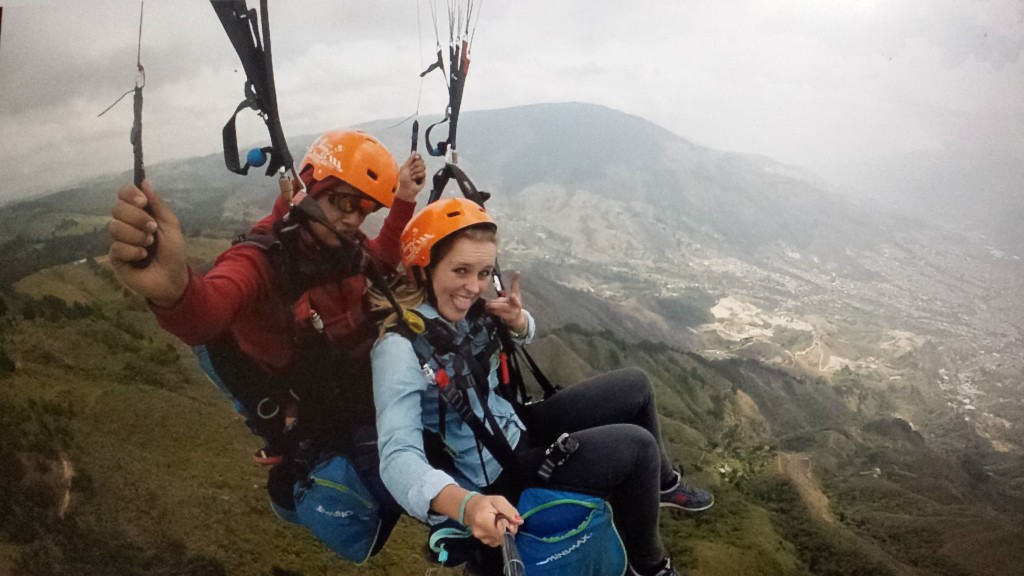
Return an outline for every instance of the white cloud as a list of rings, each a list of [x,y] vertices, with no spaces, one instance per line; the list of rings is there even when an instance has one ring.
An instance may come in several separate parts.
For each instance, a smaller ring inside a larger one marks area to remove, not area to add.
[[[484,109],[551,101],[588,101],[643,116],[691,140],[717,148],[764,154],[788,162],[810,166],[961,144],[1006,151],[1024,149],[1024,91],[1024,5],[1018,0],[906,0],[901,2],[809,0],[715,2],[711,0],[623,2],[572,0],[475,0],[480,14],[463,109]],[[0,169],[30,182],[3,185],[0,198],[103,171],[129,169],[130,102],[98,119],[94,116],[133,83],[139,3],[127,0],[99,0],[92,2],[5,3],[0,56]],[[434,32],[426,1],[273,0],[271,26],[283,125],[290,136],[381,118],[402,118],[414,112],[420,88],[419,71],[434,58]],[[204,2],[146,1],[142,56],[148,75],[143,129],[147,163],[220,150],[220,129],[243,96],[241,67],[212,9]],[[441,114],[447,94],[436,71],[423,82],[420,113]],[[252,116],[239,121],[241,143],[265,138],[261,123]]]

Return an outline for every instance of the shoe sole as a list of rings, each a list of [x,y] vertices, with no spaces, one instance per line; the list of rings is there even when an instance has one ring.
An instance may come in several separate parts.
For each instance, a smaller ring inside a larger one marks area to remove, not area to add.
[[[687,512],[701,512],[710,509],[714,504],[714,500],[712,502],[702,507],[697,508],[695,507],[685,507],[679,506],[675,504],[663,502],[662,501],[659,505],[660,508],[668,508],[682,511]]]

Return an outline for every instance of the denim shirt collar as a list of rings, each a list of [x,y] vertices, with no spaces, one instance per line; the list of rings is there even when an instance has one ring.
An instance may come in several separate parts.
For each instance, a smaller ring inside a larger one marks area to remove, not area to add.
[[[423,315],[427,319],[439,319],[455,329],[457,337],[456,344],[460,343],[469,333],[470,325],[468,320],[464,318],[454,323],[442,317],[436,309],[430,304],[425,302],[416,307],[416,311]]]

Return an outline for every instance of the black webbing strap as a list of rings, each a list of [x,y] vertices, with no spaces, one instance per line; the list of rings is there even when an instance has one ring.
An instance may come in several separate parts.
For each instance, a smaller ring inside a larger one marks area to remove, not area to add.
[[[449,46],[449,59],[448,80],[449,102],[442,120],[429,126],[425,133],[425,141],[429,154],[436,157],[446,156],[449,151],[454,153],[457,149],[457,131],[466,78],[470,62],[468,42],[464,40],[460,43],[452,42]],[[433,145],[429,139],[432,128],[449,121],[448,138]],[[432,70],[440,68],[444,73],[444,64],[442,52],[438,50],[437,60],[421,73],[421,78]]]
[[[474,202],[483,207],[485,202],[490,198],[490,194],[478,190],[463,170],[456,165],[451,163],[447,163],[435,173],[433,177],[433,186],[428,199],[428,204],[438,200],[451,179],[454,178],[460,189],[464,197]]]
[[[449,44],[450,59],[449,76],[449,113],[450,117],[449,134],[447,141],[448,148],[454,152],[457,148],[456,141],[458,124],[465,84],[465,80],[468,73],[469,63],[469,47],[467,41],[462,41],[460,51],[458,43]]]
[[[427,151],[431,156],[440,157],[445,156],[448,148],[448,144],[447,141],[442,141],[435,145],[431,144],[430,136],[431,132],[434,127],[449,121],[447,115],[444,119],[428,126],[424,134],[424,139],[427,146]]]
[[[425,329],[421,334],[413,333],[405,326],[394,326],[394,330],[411,341],[421,335],[431,345],[434,360],[442,370],[436,374],[429,370],[427,363],[429,357],[422,357],[418,351],[417,356],[423,367],[425,375],[437,385],[443,404],[439,403],[440,424],[438,428],[443,439],[444,404],[452,407],[473,432],[478,441],[496,458],[503,468],[512,471],[516,478],[522,478],[513,450],[501,430],[487,404],[487,373],[469,348],[473,338],[468,335],[464,347],[458,348],[453,344],[454,330],[442,320],[424,318],[418,312],[412,311],[423,320]],[[451,382],[443,368],[442,358],[449,355],[462,360],[463,366],[456,366],[457,379],[467,378],[468,386],[464,388],[472,388],[477,395],[491,430],[484,423],[473,411],[457,380]],[[462,367],[468,367],[470,372],[468,377],[461,376]]]
[[[438,386],[441,397],[453,408],[470,428],[479,442],[496,458],[503,468],[513,473],[516,478],[522,478],[516,458],[510,444],[502,432],[487,404],[487,394],[481,392],[481,387],[486,388],[487,384],[486,374],[472,355],[467,358],[460,354],[456,353],[456,358],[462,358],[470,368],[471,373],[469,377],[473,388],[477,395],[484,413],[485,418],[491,430],[484,423],[474,412],[466,399],[460,392],[457,385],[453,382]],[[483,379],[481,384],[479,375],[482,371]]]
[[[487,374],[475,356],[464,353],[455,356],[464,360],[470,369],[473,384],[488,423],[494,433],[490,432],[468,406],[454,406],[475,435],[501,464],[503,468],[509,470],[520,483],[527,480],[518,464],[513,451],[487,404],[488,391]],[[547,483],[555,468],[563,464],[578,449],[579,443],[567,433],[563,433],[545,450],[545,457],[537,472],[538,477]],[[448,386],[454,390],[446,394],[442,388],[442,395],[448,400],[449,395],[460,398],[454,386]],[[545,398],[555,393],[556,389],[548,383],[545,389]],[[529,361],[537,373],[544,377],[530,358]],[[460,367],[456,365],[457,372]]]
[[[236,174],[247,175],[248,171],[251,165],[247,159],[245,165],[241,165],[239,160],[236,129],[236,118],[238,113],[242,110],[249,108],[259,111],[259,105],[253,100],[248,98],[240,103],[222,130],[222,138],[225,164],[228,169]],[[250,92],[250,84],[247,80],[246,85],[246,92]]]
[[[225,125],[222,132],[225,162],[228,169],[239,174],[247,174],[250,164],[240,165],[235,124],[237,114],[248,107],[260,113],[268,129],[271,141],[270,154],[266,175],[271,176],[281,168],[292,168],[293,160],[284,137],[279,117],[273,69],[267,0],[260,0],[260,12],[258,17],[255,9],[247,9],[245,0],[211,0],[211,4],[218,16],[240,60],[246,75],[245,98]]]
[[[259,367],[241,351],[235,339],[228,333],[224,333],[204,344],[215,373],[235,401],[245,408],[247,424],[254,432],[280,448],[285,448],[285,416],[281,407],[285,401],[290,400],[285,389],[281,386],[279,380]]]
[[[516,386],[525,389],[519,359],[520,354],[526,359],[530,372],[541,388],[543,395],[543,399],[549,398],[561,389],[558,385],[553,385],[540,368],[529,353],[524,347],[512,343],[504,350],[512,363],[512,367]],[[524,395],[522,401],[524,403],[530,399]]]

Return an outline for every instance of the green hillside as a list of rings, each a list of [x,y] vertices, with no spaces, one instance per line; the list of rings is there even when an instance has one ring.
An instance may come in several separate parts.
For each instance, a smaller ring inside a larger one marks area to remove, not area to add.
[[[381,555],[361,568],[336,559],[303,530],[275,519],[266,505],[263,471],[249,460],[256,444],[230,406],[203,378],[186,347],[160,331],[138,300],[121,290],[104,265],[93,260],[46,269],[21,281],[4,298],[0,365],[3,413],[0,452],[0,574],[279,575],[424,573],[429,566],[421,553],[425,529],[404,520]],[[713,487],[718,501],[713,511],[697,517],[662,514],[663,534],[674,558],[692,574],[1010,574],[1024,559],[1019,548],[1021,499],[973,473],[970,465],[937,453],[898,426],[873,424],[875,415],[860,415],[846,407],[841,391],[823,380],[799,377],[749,360],[708,361],[696,355],[651,342],[627,343],[606,330],[597,331],[571,324],[549,331],[531,348],[554,378],[565,385],[583,375],[635,364],[654,378],[669,453],[695,478]]]
[[[638,365],[654,379],[665,438],[673,458],[716,492],[717,506],[699,517],[662,515],[663,534],[676,562],[694,575],[961,575],[1018,574],[1024,562],[1024,473],[1019,332],[1022,264],[963,237],[888,219],[881,225],[832,197],[815,180],[767,159],[716,151],[686,142],[641,119],[592,105],[558,104],[465,114],[463,164],[479,186],[496,193],[488,207],[502,223],[503,259],[523,270],[523,295],[541,330],[531,350],[553,380],[564,385],[603,371]],[[116,188],[130,179],[125,173],[100,177],[50,196],[5,206],[0,213],[0,576],[61,574],[216,575],[425,574],[424,527],[404,520],[382,555],[361,568],[336,559],[302,529],[276,520],[266,504],[264,471],[250,461],[257,443],[227,402],[201,375],[187,347],[161,331],[141,302],[119,286],[100,256],[108,250],[107,221]],[[262,216],[277,194],[277,184],[258,173],[242,178],[225,171],[219,154],[148,166],[146,171],[183,224],[191,261],[199,267],[214,260],[235,234]],[[408,146],[408,129],[383,121],[365,126],[396,151]],[[311,136],[292,141],[292,151],[304,150]]]
[[[264,471],[250,461],[255,444],[238,415],[199,371],[186,347],[161,331],[136,299],[122,294],[109,271],[92,261],[44,271],[18,285],[31,287],[31,292],[10,297],[3,318],[3,349],[14,364],[4,371],[2,382],[3,422],[0,489],[5,495],[0,516],[0,574],[356,574],[362,570],[336,559],[303,530],[277,520],[266,505]],[[413,557],[423,541],[419,527],[409,524],[395,532],[394,545],[372,563],[376,574],[401,574],[426,569],[426,562]],[[70,278],[80,284],[71,304],[51,293],[65,292]],[[70,503],[63,518],[56,515],[64,486],[70,487]],[[70,472],[62,471],[61,461],[69,462]]]

